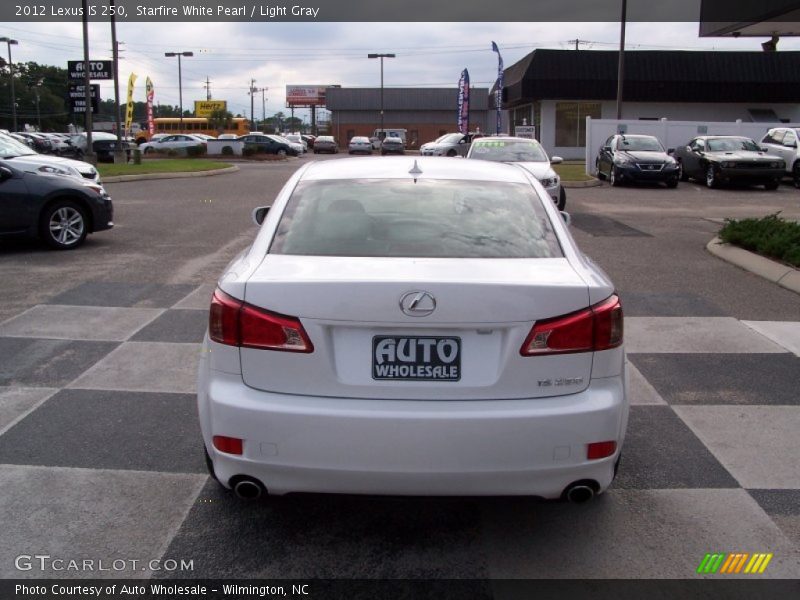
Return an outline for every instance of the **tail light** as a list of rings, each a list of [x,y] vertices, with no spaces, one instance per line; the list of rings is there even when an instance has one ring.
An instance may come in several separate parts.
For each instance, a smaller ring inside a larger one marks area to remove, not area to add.
[[[220,290],[216,290],[211,302],[209,320],[209,335],[212,340],[222,344],[240,347],[306,353],[313,353],[313,346],[298,318],[275,313],[247,304],[228,295]]]
[[[617,447],[616,441],[607,441],[603,442],[598,442],[587,444],[587,460],[595,460],[605,458],[614,454]]]
[[[222,452],[230,454],[239,455],[243,454],[243,439],[224,436],[213,436],[213,444],[216,449]]]
[[[565,315],[536,322],[521,348],[520,353],[524,356],[530,356],[598,351],[619,347],[623,340],[623,314],[619,296],[613,295],[605,300],[588,308]]]

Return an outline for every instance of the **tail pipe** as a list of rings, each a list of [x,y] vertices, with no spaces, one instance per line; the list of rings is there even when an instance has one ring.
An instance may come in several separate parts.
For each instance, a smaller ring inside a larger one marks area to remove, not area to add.
[[[267,494],[266,493],[266,488],[257,480],[250,477],[240,477],[234,482],[232,482],[232,488],[235,495],[242,500],[256,500]]]
[[[579,504],[585,503],[589,501],[595,496],[597,485],[595,482],[585,481],[579,481],[571,484],[566,488],[563,495],[565,499],[572,503]]]

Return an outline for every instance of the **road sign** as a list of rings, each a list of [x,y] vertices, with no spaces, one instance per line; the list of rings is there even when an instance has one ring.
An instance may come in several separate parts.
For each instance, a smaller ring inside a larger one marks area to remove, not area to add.
[[[518,137],[531,139],[535,139],[535,126],[515,126],[515,136]]]
[[[72,113],[84,113],[86,110],[85,94],[83,85],[70,84],[68,94]],[[92,84],[90,88],[91,104],[93,113],[99,113],[100,84]]]
[[[90,79],[101,80],[109,80],[113,79],[113,61],[109,60],[104,60],[100,61],[89,61],[90,71]],[[85,61],[68,61],[68,70],[70,80],[83,80],[85,76],[84,71]]]

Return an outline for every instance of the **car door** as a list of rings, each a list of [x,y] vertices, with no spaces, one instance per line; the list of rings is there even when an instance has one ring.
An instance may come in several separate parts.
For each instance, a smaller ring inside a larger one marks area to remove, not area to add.
[[[696,137],[683,149],[682,156],[682,163],[685,174],[691,177],[703,176],[703,171],[701,167],[701,157],[705,149],[705,141]]]
[[[8,233],[23,232],[30,228],[34,223],[36,208],[30,197],[27,186],[22,176],[5,166],[0,165],[0,233]]]
[[[783,137],[781,145],[776,147],[777,152],[773,152],[771,147],[770,149],[770,153],[780,155],[784,160],[786,164],[786,170],[790,173],[793,169],[794,164],[797,160],[798,139],[795,131],[791,129],[787,129]]]
[[[609,174],[613,163],[613,153],[612,146],[615,140],[616,135],[608,137],[601,147],[598,154],[598,173]]]

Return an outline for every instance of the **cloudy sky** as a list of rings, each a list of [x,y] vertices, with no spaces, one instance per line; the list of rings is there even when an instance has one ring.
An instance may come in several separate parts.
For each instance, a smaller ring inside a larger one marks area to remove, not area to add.
[[[150,75],[156,89],[156,102],[178,105],[177,59],[164,57],[164,51],[194,51],[194,57],[182,59],[184,108],[192,107],[192,101],[205,99],[204,80],[210,78],[212,98],[228,100],[229,111],[249,114],[250,101],[247,91],[251,77],[257,87],[268,87],[266,108],[267,116],[284,109],[286,84],[336,84],[361,87],[379,86],[379,61],[366,59],[369,52],[394,52],[398,57],[385,60],[385,86],[455,87],[461,70],[468,67],[474,87],[490,87],[496,75],[496,56],[491,50],[491,41],[497,41],[507,67],[537,48],[573,49],[577,38],[581,49],[617,49],[619,36],[619,23],[230,23],[118,23],[117,36],[122,45],[121,96],[131,71],[139,76],[134,99],[144,101],[144,78]],[[81,23],[0,23],[0,34],[20,41],[13,49],[13,61],[29,61],[66,67],[66,61],[83,59]],[[760,51],[761,38],[698,38],[698,23],[631,23],[627,24],[626,49],[690,50],[707,49]],[[111,58],[110,26],[106,23],[92,23],[89,30],[91,59]],[[781,39],[778,50],[800,50],[800,38]],[[112,84],[102,82],[101,97],[113,97]],[[257,119],[261,113],[261,93],[255,102]]]

